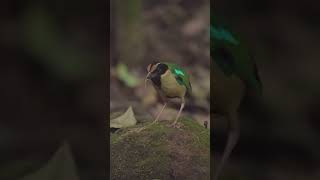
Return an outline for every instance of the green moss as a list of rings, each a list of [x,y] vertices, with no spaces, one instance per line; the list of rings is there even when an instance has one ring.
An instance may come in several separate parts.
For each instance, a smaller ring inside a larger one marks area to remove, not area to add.
[[[163,179],[168,178],[165,172],[167,172],[169,167],[168,162],[168,156],[165,144],[161,139],[165,139],[165,135],[166,137],[168,128],[167,128],[161,124],[154,124],[144,131],[137,133],[132,133],[127,136],[120,136],[128,132],[129,129],[111,135],[111,156],[112,162],[114,162],[111,166],[112,175],[112,179],[121,179],[125,178],[130,177],[130,179],[148,179],[159,178]]]
[[[186,119],[182,119],[181,121],[185,127],[183,128],[186,130],[192,132],[193,138],[194,136],[194,143],[195,143],[202,148],[210,148],[210,130],[203,127],[193,120],[189,118],[184,118]]]
[[[110,140],[111,144],[116,144],[120,139],[120,134],[116,133],[115,133],[110,136]]]
[[[135,132],[124,135],[133,128],[123,129],[111,135],[111,169],[112,179],[173,179],[172,175],[177,179],[188,179],[192,178],[201,179],[208,179],[210,172],[209,161],[210,157],[209,150],[209,130],[201,126],[196,122],[190,119],[182,119],[183,126],[180,130],[169,126],[173,122],[165,121],[150,125],[148,128],[138,133]]]

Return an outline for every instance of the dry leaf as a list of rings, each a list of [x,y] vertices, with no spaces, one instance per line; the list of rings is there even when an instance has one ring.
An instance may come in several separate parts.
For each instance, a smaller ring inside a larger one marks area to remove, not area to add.
[[[135,117],[134,113],[131,106],[130,106],[126,112],[120,116],[116,118],[111,120],[110,123],[110,128],[124,128],[136,125],[137,121]]]

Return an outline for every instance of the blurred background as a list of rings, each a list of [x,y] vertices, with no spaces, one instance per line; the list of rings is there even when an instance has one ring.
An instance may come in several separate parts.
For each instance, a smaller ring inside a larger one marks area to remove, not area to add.
[[[7,180],[18,179],[26,175],[37,171],[40,167],[44,167],[63,142],[67,141],[71,148],[72,156],[81,179],[107,179],[107,140],[105,119],[106,107],[106,56],[107,45],[106,40],[107,25],[106,8],[106,1],[67,1],[57,0],[37,1],[3,0],[0,7],[1,17],[0,41],[1,53],[1,69],[0,73],[1,89],[0,97],[1,101],[0,136],[0,179]],[[51,178],[58,178],[59,171],[53,171],[58,175]],[[67,171],[73,167],[63,166]]]
[[[319,3],[315,1],[304,1],[288,0],[278,1],[274,0],[266,1],[243,0],[239,1],[227,0],[216,0],[211,2],[211,11],[217,16],[222,17],[232,30],[239,33],[246,40],[256,60],[263,87],[263,97],[257,101],[245,99],[241,111],[241,137],[222,179],[235,179],[284,180],[313,180],[320,179],[320,145],[319,140],[320,125],[319,106],[320,95],[319,48],[320,44],[319,13]],[[216,129],[216,145],[213,146],[219,156],[222,152],[225,140],[225,123],[221,120],[217,120],[214,125]]]
[[[187,103],[182,115],[191,117],[202,125],[206,120],[208,123],[210,116],[210,73],[209,68],[210,62],[209,45],[209,33],[210,11],[209,0],[201,0],[197,1],[187,0],[172,0],[168,1],[156,0],[117,1],[113,0],[111,3],[111,48],[110,71],[111,75],[110,80],[110,107],[111,115],[116,112],[123,112],[130,106],[132,106],[138,122],[151,121],[161,109],[162,105],[150,81],[147,88],[144,88],[144,80],[147,73],[147,66],[151,63],[158,61],[176,63],[186,70],[190,74],[193,92],[193,96],[187,99]],[[170,120],[175,117],[181,103],[179,102],[169,105],[161,116],[161,119]]]

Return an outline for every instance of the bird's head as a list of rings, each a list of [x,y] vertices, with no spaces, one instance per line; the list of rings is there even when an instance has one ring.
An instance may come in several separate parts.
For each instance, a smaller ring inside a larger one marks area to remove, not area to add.
[[[167,65],[163,63],[157,62],[156,62],[149,64],[147,67],[147,75],[145,79],[145,86],[146,88],[146,84],[148,80],[154,78],[154,77],[158,77],[165,73],[168,69],[168,65]]]

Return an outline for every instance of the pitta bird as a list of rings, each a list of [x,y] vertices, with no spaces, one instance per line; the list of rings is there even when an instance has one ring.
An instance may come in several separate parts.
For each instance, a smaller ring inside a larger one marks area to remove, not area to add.
[[[192,90],[191,84],[190,82],[188,73],[178,65],[173,63],[161,62],[155,62],[148,65],[147,70],[147,75],[145,81],[145,87],[148,80],[151,80],[153,86],[159,94],[164,104],[161,110],[156,117],[153,123],[157,122],[159,120],[160,116],[167,105],[167,104],[171,98],[180,98],[181,102],[180,109],[172,125],[173,127],[177,127],[177,123],[183,109],[185,105],[185,98],[187,94],[191,94]]]

